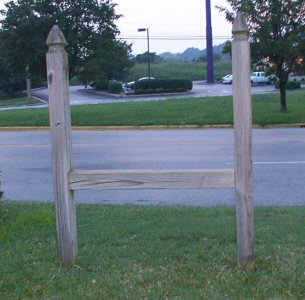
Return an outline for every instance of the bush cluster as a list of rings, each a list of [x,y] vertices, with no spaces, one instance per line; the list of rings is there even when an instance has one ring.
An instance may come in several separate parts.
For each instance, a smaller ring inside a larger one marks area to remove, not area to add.
[[[148,78],[147,80],[136,81],[134,85],[134,89],[136,94],[151,93],[162,93],[181,92],[185,92],[191,90],[192,90],[192,82],[191,80],[183,79],[159,79],[161,80],[154,79],[149,82]]]
[[[109,80],[103,76],[100,76],[99,79],[94,80],[91,84],[91,86],[95,89],[99,91],[101,90],[105,90],[104,91],[108,89]]]
[[[292,81],[288,81],[286,85],[286,89],[300,89],[301,87],[301,82]],[[279,83],[279,81],[277,81],[276,84],[276,88],[280,88]]]
[[[108,90],[110,93],[119,94],[122,92],[122,83],[118,81],[110,81],[108,86]]]
[[[21,79],[16,79],[16,81],[3,83],[4,82],[0,82],[0,90],[8,95],[13,96],[15,96],[16,92],[21,91],[26,89],[26,85],[25,80]]]

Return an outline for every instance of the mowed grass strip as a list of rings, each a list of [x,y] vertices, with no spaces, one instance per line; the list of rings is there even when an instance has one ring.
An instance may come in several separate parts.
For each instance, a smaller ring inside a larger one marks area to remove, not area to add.
[[[206,65],[202,62],[198,62],[176,61],[164,61],[160,63],[151,63],[151,73],[153,77],[160,79],[176,78],[194,80],[205,80],[207,75],[206,69]],[[214,70],[215,78],[219,79],[224,76],[232,73],[232,61],[227,61],[221,60],[219,61],[215,61]],[[147,76],[147,63],[136,63],[132,69],[130,74],[126,80],[127,82],[139,79],[139,78]]]
[[[15,97],[9,95],[1,91],[0,92],[0,108],[5,107],[17,106],[21,106],[28,105],[28,100],[24,93],[20,92],[16,93]],[[42,104],[42,102],[32,97],[31,104]]]
[[[54,208],[52,204],[37,204],[6,202],[0,213],[0,265],[0,299],[7,299],[301,299],[305,299],[304,272],[305,268],[304,207],[294,208],[256,208],[255,213],[256,236],[255,241],[257,271],[252,273],[239,271],[236,266],[235,208],[129,206],[77,205],[77,212],[79,243],[79,256],[76,266],[65,268],[59,266],[56,247]]]
[[[190,98],[153,101],[132,102],[94,105],[72,106],[71,112],[73,126],[122,126],[129,125],[133,126],[150,125],[233,125],[233,112],[232,97],[208,97],[206,98]],[[305,123],[305,92],[291,92],[287,93],[288,113],[280,113],[279,93],[258,95],[253,95],[253,123],[259,125],[289,124],[296,123]],[[10,111],[0,111],[0,127],[17,126],[49,126],[49,120],[48,109],[39,109],[18,110]]]

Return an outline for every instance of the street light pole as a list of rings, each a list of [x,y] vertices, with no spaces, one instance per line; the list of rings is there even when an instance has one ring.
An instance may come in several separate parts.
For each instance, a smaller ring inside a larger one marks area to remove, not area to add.
[[[140,28],[139,27],[138,32],[145,32],[146,30],[147,34],[147,50],[148,48],[147,55],[148,71],[149,87],[150,90],[151,86],[151,75],[150,58],[150,51],[149,34],[149,29],[147,28]]]
[[[212,27],[211,24],[211,5],[210,0],[206,0],[206,33],[207,53],[207,82],[210,83],[214,83],[214,67],[213,48]]]

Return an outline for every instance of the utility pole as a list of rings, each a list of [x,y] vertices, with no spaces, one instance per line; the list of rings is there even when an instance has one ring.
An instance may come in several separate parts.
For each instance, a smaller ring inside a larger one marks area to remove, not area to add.
[[[214,83],[214,67],[213,48],[212,27],[211,24],[211,7],[210,0],[206,0],[206,34],[207,54],[207,82],[210,83]]]

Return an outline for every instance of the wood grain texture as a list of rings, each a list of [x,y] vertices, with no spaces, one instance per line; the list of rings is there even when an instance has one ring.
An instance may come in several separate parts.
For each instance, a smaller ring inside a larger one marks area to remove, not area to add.
[[[2,198],[4,193],[1,188],[2,177],[1,176],[1,170],[0,172],[0,201]]]
[[[214,188],[234,188],[234,170],[228,169],[222,170],[112,170],[75,170],[69,173],[70,190],[89,189],[191,189]]]
[[[74,265],[77,254],[77,240],[76,219],[73,192],[69,189],[68,174],[71,169],[71,139],[70,135],[71,127],[69,93],[68,58],[64,48],[66,42],[59,28],[55,25],[52,29],[48,37],[47,43],[49,48],[47,55],[47,69],[49,96],[50,128],[51,132],[52,144],[53,179],[56,211],[57,236],[58,250],[60,259],[62,265]]]
[[[249,31],[242,15],[239,12],[233,24],[233,30],[234,38],[232,44],[232,59],[233,81],[234,128],[235,152],[235,175],[237,231],[237,254],[238,266],[242,269],[246,269],[250,270],[255,268],[254,259],[254,234],[253,199],[252,148],[252,119],[251,96],[250,67],[250,44],[248,40],[248,35]]]

